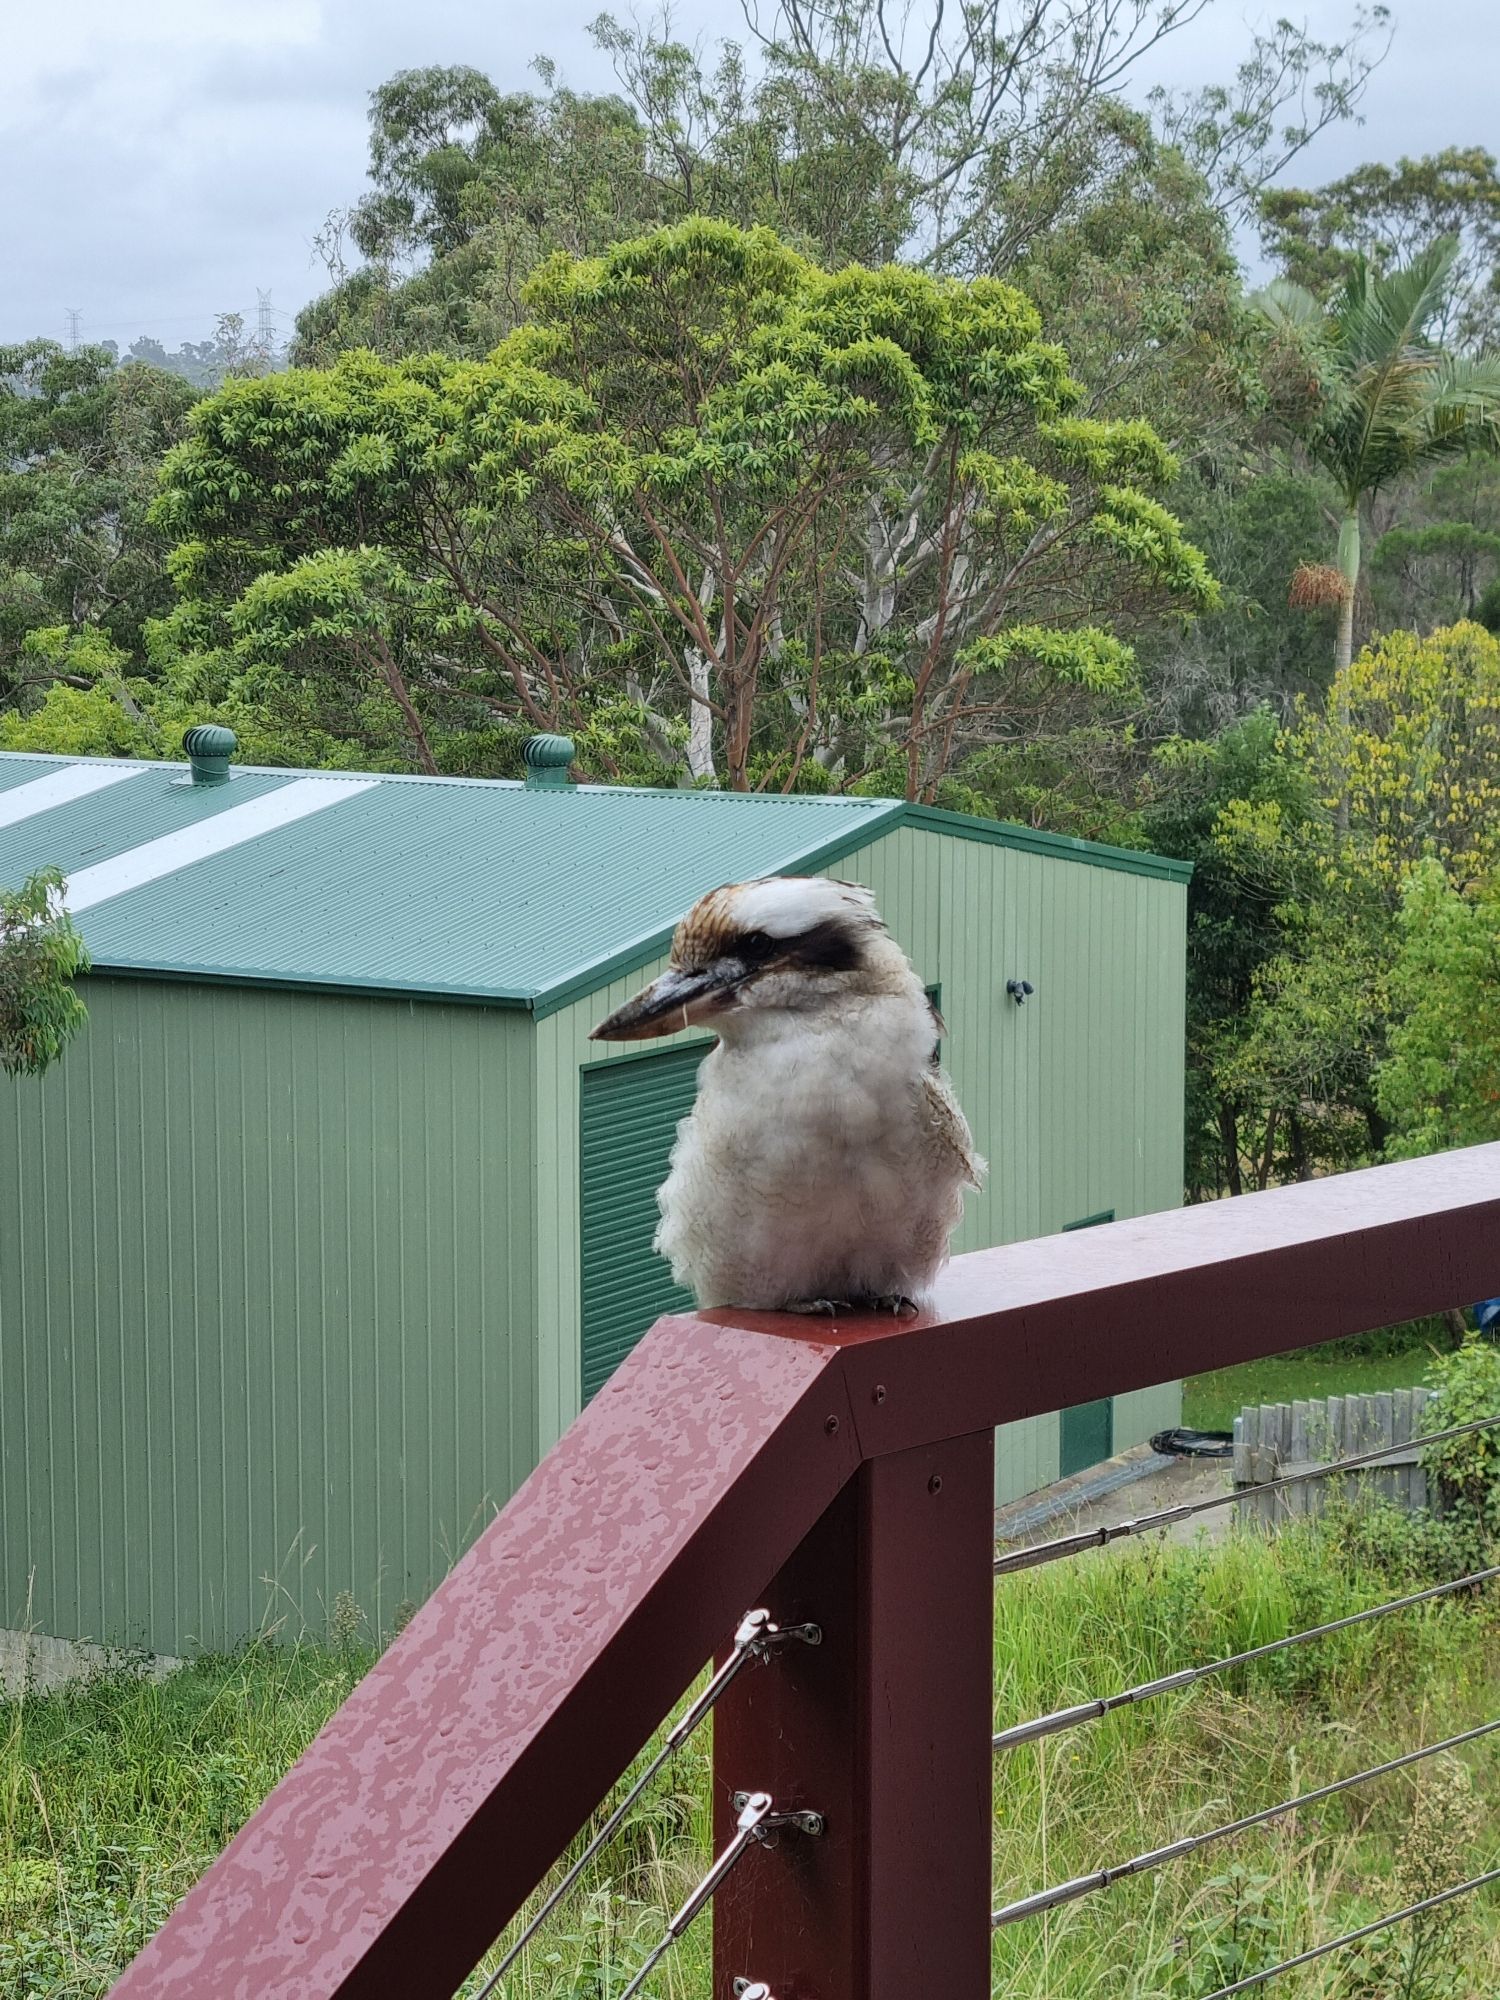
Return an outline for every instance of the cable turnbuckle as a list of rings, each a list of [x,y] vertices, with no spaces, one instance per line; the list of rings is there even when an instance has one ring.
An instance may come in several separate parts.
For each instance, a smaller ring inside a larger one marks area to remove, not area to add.
[[[825,1817],[817,1811],[801,1809],[785,1811],[766,1810],[761,1813],[750,1830],[755,1838],[765,1844],[782,1830],[794,1830],[811,1837],[821,1837],[826,1829]],[[738,1791],[733,1794],[732,1803],[742,1828],[756,1801],[766,1795]]]
[[[757,1608],[747,1613],[736,1630],[733,1645],[763,1661],[793,1642],[815,1647],[822,1643],[823,1635],[821,1626],[811,1621],[782,1627],[774,1621],[766,1608]]]

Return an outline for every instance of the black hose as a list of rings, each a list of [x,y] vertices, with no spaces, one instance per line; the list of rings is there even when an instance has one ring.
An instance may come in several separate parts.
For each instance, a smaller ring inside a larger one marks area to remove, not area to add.
[[[1196,1458],[1229,1458],[1233,1451],[1233,1437],[1231,1432],[1201,1431],[1180,1427],[1153,1435],[1150,1440],[1151,1449],[1160,1455]]]

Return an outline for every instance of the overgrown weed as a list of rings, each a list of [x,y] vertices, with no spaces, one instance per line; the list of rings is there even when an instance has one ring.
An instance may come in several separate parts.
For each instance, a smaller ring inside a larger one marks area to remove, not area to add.
[[[0,1704],[0,1994],[16,2000],[95,2000],[347,1693],[374,1655],[355,1607],[336,1604],[325,1646],[255,1643],[236,1655],[199,1658],[160,1684],[112,1671],[59,1692]],[[1495,1716],[1500,1685],[1500,1594],[1493,1590],[1429,1604],[1307,1645],[1004,1756],[995,1770],[995,1892],[1002,1901],[1303,1791]],[[1475,1873],[1500,1855],[1500,1758],[1489,1740],[1466,1749],[1461,1763],[1419,1766],[995,1935],[994,1992],[1043,2000],[1107,1993],[1128,2000],[1185,2000],[1425,1894],[1446,1872]],[[1108,1551],[1005,1579],[995,1601],[997,1725],[1273,1639],[1388,1598],[1393,1570],[1422,1578],[1443,1550],[1399,1554],[1400,1523],[1341,1513],[1322,1524],[1293,1524],[1273,1540],[1249,1530],[1221,1542]],[[622,1839],[527,1950],[504,1986],[509,2000],[613,2000],[705,1863],[711,1845],[708,1746],[697,1741],[664,1772]],[[1282,2000],[1437,2000],[1500,1991],[1500,1907],[1493,1896],[1458,1906],[1452,1916],[1277,1982]],[[654,2000],[707,2000],[710,1926],[705,1918],[649,1984]]]

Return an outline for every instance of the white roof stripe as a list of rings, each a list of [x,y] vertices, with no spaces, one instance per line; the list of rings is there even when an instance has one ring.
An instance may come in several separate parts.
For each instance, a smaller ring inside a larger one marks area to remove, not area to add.
[[[124,780],[140,775],[147,766],[121,763],[81,763],[61,766],[43,776],[0,792],[0,828],[10,826],[40,813],[81,798]]]
[[[185,828],[160,837],[76,873],[70,878],[65,899],[68,910],[76,913],[331,806],[378,785],[379,778],[354,779],[312,778],[295,781]]]

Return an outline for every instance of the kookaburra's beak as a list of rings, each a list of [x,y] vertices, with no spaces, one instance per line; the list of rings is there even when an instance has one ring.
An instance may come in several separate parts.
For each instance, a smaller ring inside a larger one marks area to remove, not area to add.
[[[621,1041],[655,1038],[682,1031],[713,1009],[720,998],[744,980],[749,969],[739,960],[728,956],[701,970],[685,971],[670,967],[648,986],[594,1028],[589,1039]]]

